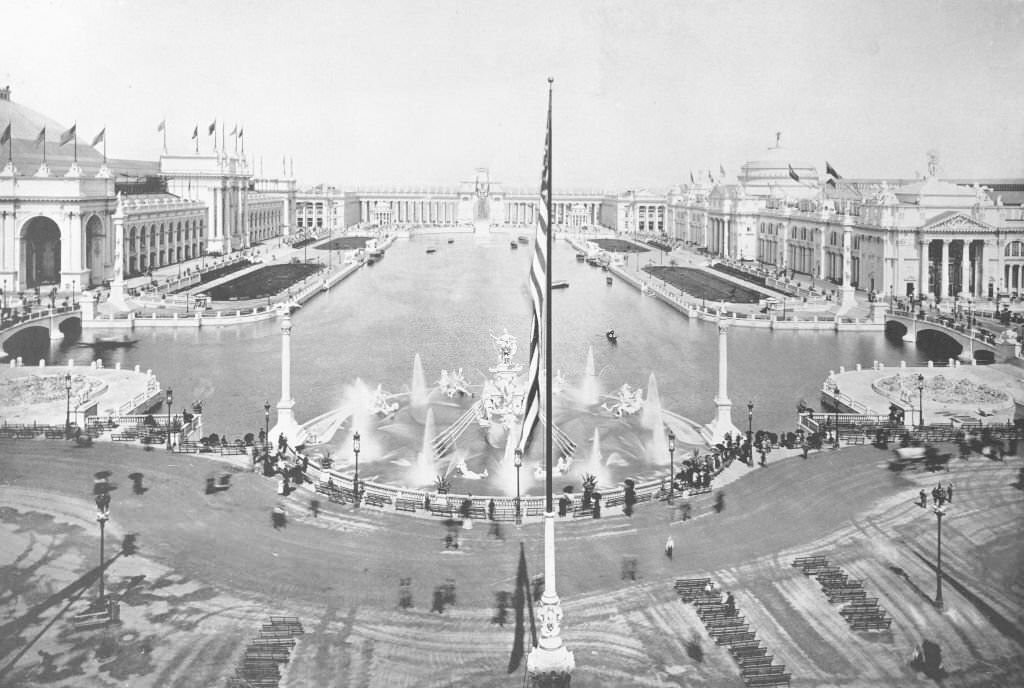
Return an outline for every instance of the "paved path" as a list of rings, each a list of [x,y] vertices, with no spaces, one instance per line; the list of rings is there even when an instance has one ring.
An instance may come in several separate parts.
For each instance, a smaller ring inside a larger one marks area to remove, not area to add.
[[[95,471],[109,470],[114,487],[108,539],[117,550],[124,534],[135,533],[139,556],[119,558],[109,571],[120,592],[143,571],[150,581],[125,627],[175,623],[180,642],[155,634],[148,641],[165,653],[135,671],[140,685],[194,685],[196,678],[225,676],[246,637],[256,632],[259,614],[292,613],[308,619],[309,635],[300,645],[289,685],[502,685],[510,632],[487,624],[495,592],[512,588],[518,540],[525,540],[532,574],[541,572],[540,526],[506,529],[504,542],[490,537],[484,522],[462,533],[462,548],[456,553],[442,549],[443,524],[330,504],[316,520],[307,512],[311,492],[297,491],[285,501],[290,524],[280,532],[271,529],[270,510],[278,502],[273,482],[247,472],[234,473],[229,491],[204,495],[205,477],[232,469],[204,458],[116,446],[73,448],[62,442],[0,440],[0,502],[31,512],[56,510],[80,526],[81,556],[73,570],[94,561],[91,491]],[[899,649],[877,656],[877,681],[857,683],[856,667],[824,661],[846,642],[843,635],[803,648],[804,618],[772,613],[777,595],[757,582],[793,577],[788,561],[796,550],[847,547],[879,533],[849,530],[886,504],[903,504],[918,490],[914,477],[898,476],[884,469],[886,455],[867,446],[774,462],[725,488],[725,512],[713,514],[710,497],[696,500],[691,521],[670,523],[671,509],[644,505],[632,519],[611,514],[605,519],[558,523],[559,591],[566,606],[566,636],[581,665],[573,685],[673,685],[679,672],[707,685],[740,685],[734,666],[719,648],[708,647],[704,665],[688,660],[686,641],[703,632],[692,613],[671,598],[672,577],[711,574],[745,595],[742,606],[757,615],[760,595],[765,595],[763,629],[786,628],[788,633],[771,635],[773,651],[789,652],[814,682],[793,685],[828,685],[834,671],[849,685],[907,685]],[[458,583],[458,606],[441,618],[428,613],[431,589],[450,577]],[[399,577],[412,576],[414,611],[396,611]],[[621,580],[621,556],[636,555],[639,565],[638,581]],[[9,565],[19,555],[0,529],[0,565]],[[677,556],[670,562],[661,553],[667,532],[674,534]],[[128,474],[141,472],[146,492],[134,495]],[[913,516],[896,511],[886,533]],[[793,589],[784,587],[778,601],[787,607]],[[176,591],[173,603],[158,596],[163,589]],[[39,662],[32,651],[22,662]],[[0,673],[7,660],[0,647]]]

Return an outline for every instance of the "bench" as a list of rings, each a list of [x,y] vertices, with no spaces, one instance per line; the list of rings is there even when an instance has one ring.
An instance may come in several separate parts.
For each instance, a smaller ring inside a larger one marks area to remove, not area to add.
[[[880,617],[869,620],[859,620],[853,621],[850,623],[852,630],[886,630],[891,627],[892,619],[888,617]]]
[[[293,636],[301,633],[301,631],[294,631],[290,629],[285,629],[275,626],[264,625],[261,630],[259,635],[253,642],[266,641],[280,641],[294,646],[295,641]]]
[[[249,647],[245,650],[244,657],[246,660],[251,659],[268,659],[280,662],[287,662],[290,657],[290,649],[266,647]]]
[[[752,641],[758,643],[758,646],[756,646],[740,643],[734,645],[729,649],[737,661],[747,658],[764,657],[767,652],[767,648],[759,646],[760,641]]]
[[[745,617],[741,616],[723,616],[715,619],[703,619],[705,625],[709,630],[714,629],[724,628],[735,625],[741,624],[745,621]]]
[[[382,508],[392,503],[392,499],[390,496],[364,492],[363,497],[363,503],[372,506]]]
[[[446,504],[439,504],[431,503],[428,510],[432,516],[451,518],[453,512],[452,507]]]
[[[763,666],[757,666],[741,669],[741,674],[744,678],[748,677],[768,675],[775,675],[785,673],[785,665],[767,665]]]
[[[419,501],[407,499],[395,499],[395,507],[397,511],[402,511],[411,513],[415,513],[420,505]]]
[[[65,432],[63,428],[48,427],[44,429],[44,436],[48,439],[61,439],[65,436]]]
[[[301,626],[301,622],[298,617],[286,616],[269,616],[271,624],[283,624],[293,626]]]
[[[750,631],[738,631],[736,632],[724,633],[714,638],[717,645],[731,645],[734,643],[748,641],[755,639],[757,633]]]
[[[863,581],[849,578],[846,574],[836,575],[824,577],[818,577],[818,580],[823,590],[843,588],[863,588]]]
[[[295,641],[292,633],[280,634],[261,632],[261,635],[250,642],[250,646],[255,647],[294,647]]]
[[[737,661],[743,669],[772,665],[774,659],[773,655],[762,654],[758,655],[751,655],[736,657]]]
[[[856,589],[851,589],[831,590],[826,593],[828,596],[828,601],[831,603],[842,602],[847,602],[859,599],[864,599],[866,596],[866,591],[861,588]]]
[[[807,566],[821,566],[827,564],[827,558],[823,555],[814,555],[810,556],[798,557],[792,561],[792,566],[795,568],[803,568]]]
[[[742,677],[747,688],[758,688],[774,686],[789,686],[790,682],[791,674],[785,673],[779,674],[755,675]]]
[[[853,611],[877,608],[878,606],[878,598],[862,598],[849,603],[840,609],[840,613],[844,613],[848,611]]]
[[[731,610],[728,609],[720,611],[715,611],[704,613],[700,613],[699,616],[706,625],[711,622],[715,622],[730,619],[743,618],[738,616],[738,610],[734,609]]]

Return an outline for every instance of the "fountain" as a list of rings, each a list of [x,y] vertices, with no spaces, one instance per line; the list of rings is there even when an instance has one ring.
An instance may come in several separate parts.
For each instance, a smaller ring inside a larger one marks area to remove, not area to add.
[[[455,491],[515,495],[517,472],[522,495],[544,483],[543,422],[536,425],[520,470],[516,471],[514,450],[521,434],[527,385],[522,364],[514,361],[517,339],[506,332],[492,337],[498,360],[481,386],[470,385],[459,367],[442,369],[436,387],[428,387],[421,356],[414,356],[412,384],[408,394],[390,395],[381,384],[368,385],[359,379],[342,387],[342,397],[335,411],[311,421],[312,432],[324,443],[321,448],[337,458],[337,467],[344,472],[352,469],[351,442],[356,429],[362,435],[361,461],[379,471],[379,480],[428,491],[441,475]],[[610,395],[601,395],[592,349],[587,349],[582,377],[574,384],[567,384],[561,374],[554,408],[553,463],[555,478],[561,485],[579,485],[585,474],[593,475],[604,490],[620,484],[625,477],[654,476],[668,460],[661,401],[654,375],[650,375],[646,391],[626,383]],[[698,426],[672,415],[678,445],[703,446]],[[584,449],[577,444],[590,435],[593,446]]]
[[[518,427],[524,411],[525,399],[525,385],[518,377],[523,365],[511,362],[517,350],[517,339],[505,330],[500,338],[491,335],[500,359],[499,363],[488,370],[494,375],[484,383],[477,420],[479,425],[486,430],[488,445],[497,448],[502,447],[508,437],[508,431],[514,427]]]
[[[436,465],[437,459],[433,444],[436,432],[433,410],[428,408],[425,421],[421,449],[417,454],[412,468],[407,475],[407,483],[414,487],[427,487],[432,484],[437,473]]]
[[[428,402],[429,392],[426,385],[426,381],[421,359],[420,354],[416,353],[414,357],[412,379],[410,388],[409,399],[410,412],[415,416],[422,414]]]
[[[595,372],[595,364],[594,360],[593,347],[589,345],[584,371],[584,375],[579,387],[579,402],[588,406],[596,405],[599,401],[600,397],[600,382]]]

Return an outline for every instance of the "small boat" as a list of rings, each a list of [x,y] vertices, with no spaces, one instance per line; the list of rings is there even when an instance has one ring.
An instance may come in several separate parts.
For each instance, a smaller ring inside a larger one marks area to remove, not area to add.
[[[516,242],[510,242],[510,248],[514,249],[518,249],[518,243]]]
[[[527,244],[529,243],[529,239],[528,237],[524,235],[519,235],[517,241],[521,244]]]
[[[569,287],[569,282],[564,280],[557,281],[553,281],[551,285],[551,289],[561,289]]]
[[[383,257],[385,253],[383,249],[377,249],[370,251],[369,255],[375,259],[379,259]]]
[[[607,276],[606,279],[606,284],[608,285],[612,285],[613,283],[613,279],[611,276]]]
[[[575,256],[577,261],[580,262],[584,262],[586,259],[586,255],[583,253],[576,253]]]
[[[130,339],[126,336],[121,338],[96,338],[89,344],[95,348],[111,348],[128,347],[132,346],[138,342],[138,339]]]
[[[377,261],[376,257],[371,256],[366,259],[366,265],[370,266],[374,265]]]
[[[426,253],[429,254],[435,253],[437,250],[436,248],[432,247],[426,249]]]
[[[617,343],[617,336],[614,330],[615,329],[611,329],[606,332],[606,337],[610,343]]]
[[[453,238],[449,238],[447,241],[448,244],[450,244],[454,243],[455,240]]]

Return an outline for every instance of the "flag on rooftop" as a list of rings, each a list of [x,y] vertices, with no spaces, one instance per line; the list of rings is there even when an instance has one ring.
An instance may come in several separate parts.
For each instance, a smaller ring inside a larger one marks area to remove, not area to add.
[[[720,162],[720,175],[723,177],[727,176],[723,165]]]
[[[530,352],[528,386],[521,434],[518,449],[524,452],[534,426],[539,416],[540,406],[540,360],[541,356],[540,337],[542,318],[544,314],[548,264],[548,234],[550,230],[548,213],[551,197],[551,155],[552,133],[551,105],[549,100],[542,175],[540,190],[541,201],[538,207],[538,219],[529,282],[533,311],[530,341]]]
[[[691,184],[695,183],[694,176],[692,170],[690,170],[689,173],[690,182]]]
[[[101,142],[105,141],[105,127],[93,138],[91,145],[94,147]]]
[[[236,136],[238,132],[237,123],[233,128],[231,132],[229,132],[229,135]]]
[[[208,130],[208,135],[213,135],[215,134],[216,126],[216,120],[215,120],[209,125]]]
[[[193,139],[197,139],[198,137],[198,125],[196,125],[194,129],[194,130],[193,134],[191,138]]]
[[[836,180],[832,178],[828,178],[826,182],[826,185],[835,188],[836,186]]]
[[[46,128],[44,125],[34,141],[34,145],[37,147],[41,145],[45,144],[46,134]]]
[[[788,166],[788,173],[790,178],[797,182],[800,182],[800,178],[790,163]]]
[[[76,124],[74,124],[61,135],[60,142],[61,146],[65,145],[73,140],[76,136]]]
[[[158,124],[157,128],[157,132],[161,132],[165,131],[166,125],[166,119],[164,119]]]
[[[0,135],[0,145],[8,142],[11,138],[11,126],[12,126],[9,122]]]
[[[826,171],[828,175],[830,175],[836,179],[842,179],[841,175],[832,167],[828,161],[826,161]]]

